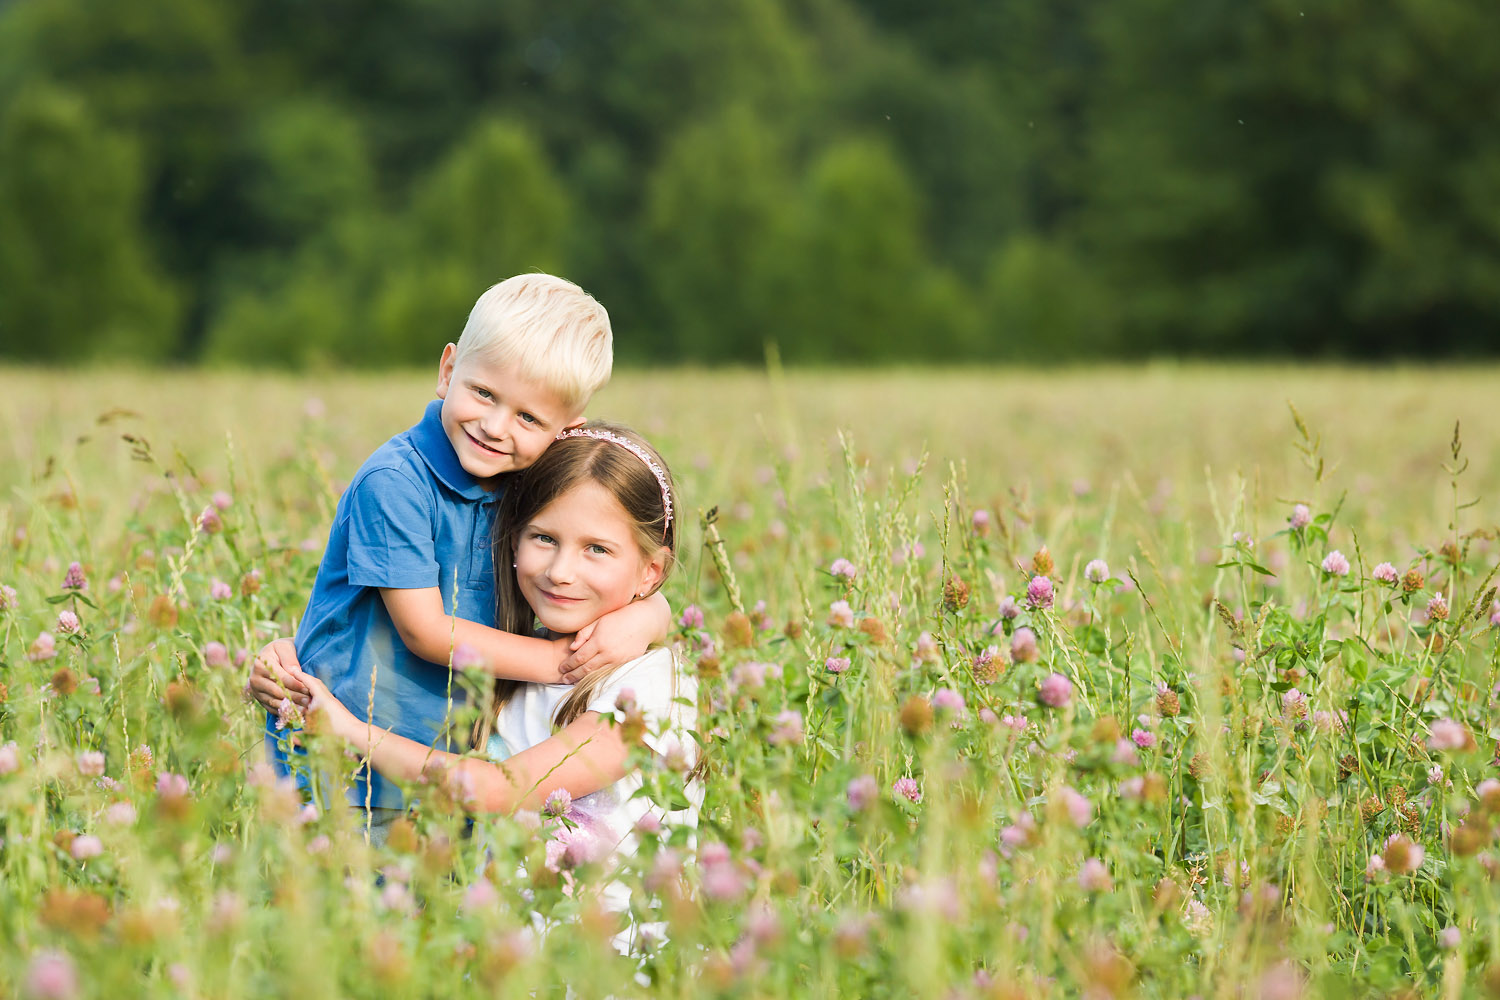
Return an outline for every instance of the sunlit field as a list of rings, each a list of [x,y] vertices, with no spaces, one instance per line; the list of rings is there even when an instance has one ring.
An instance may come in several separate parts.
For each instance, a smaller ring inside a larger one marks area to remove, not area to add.
[[[706,774],[689,778],[641,754],[653,794],[670,802],[688,779],[706,783],[700,828],[649,833],[624,871],[547,851],[567,817],[476,817],[436,783],[382,848],[370,849],[348,810],[305,804],[260,770],[262,713],[241,700],[248,652],[297,626],[341,487],[375,446],[417,421],[435,378],[0,370],[0,997],[529,996],[1173,997],[1500,996],[1500,709],[1498,371],[1154,367],[1056,372],[621,372],[590,410],[642,430],[672,464],[682,493],[683,560],[665,590],[680,620],[674,641],[698,678]],[[630,885],[638,924],[657,928],[640,955],[616,954],[617,918],[593,904],[592,890],[610,878]],[[327,767],[354,767],[310,738]]]

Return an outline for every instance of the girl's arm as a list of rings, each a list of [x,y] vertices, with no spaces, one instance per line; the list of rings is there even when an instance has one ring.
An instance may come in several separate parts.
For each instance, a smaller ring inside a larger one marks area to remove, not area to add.
[[[320,709],[326,709],[331,731],[367,757],[372,767],[387,777],[406,782],[415,781],[435,764],[448,772],[449,779],[473,797],[474,807],[480,811],[509,813],[518,808],[538,810],[553,791],[564,788],[575,798],[595,792],[619,780],[625,773],[629,751],[618,729],[596,712],[587,712],[541,743],[506,759],[500,764],[440,751],[361,721],[336,700],[319,679],[304,675]]]
[[[569,639],[547,640],[517,635],[449,615],[444,607],[440,590],[436,587],[419,589],[381,589],[380,594],[402,641],[413,654],[434,664],[447,666],[452,660],[452,651],[465,644],[480,654],[486,672],[498,678],[543,683],[559,683],[561,672],[558,665],[569,652]],[[608,663],[589,663],[584,671],[570,671],[578,677]]]
[[[277,712],[283,699],[288,699],[299,709],[306,710],[311,697],[308,683],[312,676],[303,671],[293,641],[288,638],[279,638],[265,645],[253,660],[246,684],[245,692],[269,712]],[[537,651],[543,663],[556,654],[556,647],[567,643],[569,639],[543,640],[513,635],[486,628],[460,619],[457,623],[518,641],[514,649],[516,655]],[[456,629],[455,642],[463,642],[467,629]],[[556,675],[547,675],[546,682],[557,682]],[[447,664],[448,655],[445,647],[441,663]],[[498,676],[507,676],[490,667],[489,672]]]

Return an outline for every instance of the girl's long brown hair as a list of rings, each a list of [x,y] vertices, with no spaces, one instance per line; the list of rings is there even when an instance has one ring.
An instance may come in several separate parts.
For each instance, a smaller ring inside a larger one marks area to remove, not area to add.
[[[547,506],[576,486],[589,482],[600,485],[620,503],[632,522],[635,539],[643,555],[649,559],[665,547],[664,581],[675,561],[677,518],[668,521],[661,486],[650,468],[635,454],[616,443],[591,437],[571,437],[553,442],[533,465],[509,479],[494,522],[493,542],[494,564],[496,570],[497,628],[517,634],[533,635],[537,619],[521,592],[514,570],[503,569],[515,563],[516,535]],[[554,719],[554,727],[564,727],[584,712],[588,702],[612,671],[594,671],[577,684],[561,704]],[[471,734],[471,745],[483,751],[499,710],[512,698],[523,682],[499,679],[494,682],[492,703],[482,711]],[[584,428],[605,431],[631,440],[652,456],[666,477],[675,505],[676,489],[667,466],[656,451],[629,427],[592,420]]]

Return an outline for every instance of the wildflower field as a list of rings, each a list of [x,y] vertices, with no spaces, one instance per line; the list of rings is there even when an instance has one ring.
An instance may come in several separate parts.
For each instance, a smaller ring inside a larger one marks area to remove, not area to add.
[[[1500,438],[1492,371],[1158,367],[1059,372],[621,372],[591,410],[640,428],[675,467],[687,534],[668,596],[681,621],[674,640],[699,680],[706,802],[698,831],[643,831],[641,852],[624,872],[546,851],[567,817],[473,817],[437,783],[416,790],[421,802],[375,851],[345,809],[306,805],[260,769],[262,713],[241,701],[248,652],[296,627],[341,486],[374,447],[419,418],[433,375],[278,377],[190,372],[0,370],[0,997],[551,996],[1149,997],[1500,996],[1499,691]],[[610,945],[618,920],[593,903],[590,888],[608,877],[630,885],[646,953],[624,958]],[[653,795],[672,801],[685,776],[643,756]]]

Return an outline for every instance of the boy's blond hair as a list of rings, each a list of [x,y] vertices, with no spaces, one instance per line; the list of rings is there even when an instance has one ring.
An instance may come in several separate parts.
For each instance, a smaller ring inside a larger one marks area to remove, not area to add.
[[[608,313],[598,301],[573,282],[541,272],[514,276],[489,288],[476,300],[457,344],[455,362],[460,363],[468,356],[477,355],[493,363],[513,367],[522,378],[539,383],[561,396],[568,405],[581,408],[609,379],[612,368],[612,333]]]

